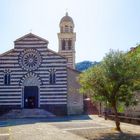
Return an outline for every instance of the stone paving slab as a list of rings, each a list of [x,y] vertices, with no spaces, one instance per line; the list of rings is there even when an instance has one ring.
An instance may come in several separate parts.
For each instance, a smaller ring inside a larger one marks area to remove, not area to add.
[[[74,134],[68,132],[63,130],[61,130],[53,126],[49,125],[45,123],[37,123],[35,124],[31,124],[19,126],[14,126],[11,128],[10,135],[10,140],[65,140],[63,139],[68,140],[86,140],[86,139]]]
[[[65,122],[61,123],[52,123],[51,125],[58,127],[56,128],[65,129],[76,129],[74,128],[78,129],[85,128],[90,128],[88,127],[93,128],[91,127],[98,128],[102,128],[103,127],[104,129],[105,126],[101,124],[98,124],[94,122]]]
[[[4,127],[0,127],[0,140],[9,140],[9,128]]]
[[[140,140],[140,127],[139,125],[135,125],[126,123],[121,123],[121,127],[123,131],[123,133],[118,133],[120,132],[115,131],[115,125],[114,121],[108,120],[104,120],[104,118],[93,115],[91,115],[90,118],[91,118],[90,120],[82,121],[75,121],[59,123],[51,123],[51,125],[56,126],[56,127],[67,131],[72,133],[83,137],[89,140]]]
[[[92,115],[89,117],[91,117],[93,121],[94,121],[98,124],[100,124],[104,125],[104,128],[100,128],[94,127],[90,129],[84,128],[86,129],[74,129],[68,130],[68,131],[81,136],[89,140],[140,140],[140,127],[139,125],[135,125],[126,123],[121,123],[121,128],[123,132],[119,133],[121,132],[115,131],[115,125],[114,121],[108,120],[104,120],[104,118],[101,118],[97,116]]]
[[[97,116],[92,115],[88,117],[90,118],[88,119],[83,119],[83,116],[68,117],[60,118],[62,119],[58,118],[52,120],[44,119],[26,119],[4,120],[0,121],[3,126],[4,122],[6,127],[1,127],[4,128],[8,128],[7,131],[3,129],[0,133],[6,134],[7,132],[10,133],[9,137],[4,137],[1,139],[0,140],[87,140],[85,139],[92,140],[140,140],[140,126],[126,123],[121,123],[121,127],[124,133],[118,133],[112,129],[116,126],[115,125],[114,121],[108,120],[105,121],[104,118],[101,118]],[[10,131],[8,132],[9,129],[10,127]]]
[[[114,130],[108,129],[97,129],[99,130],[95,129],[84,129],[80,130],[72,130],[68,132],[70,132],[83,137],[89,140],[140,140],[140,134],[138,134],[130,132],[125,131],[122,133],[118,132]]]

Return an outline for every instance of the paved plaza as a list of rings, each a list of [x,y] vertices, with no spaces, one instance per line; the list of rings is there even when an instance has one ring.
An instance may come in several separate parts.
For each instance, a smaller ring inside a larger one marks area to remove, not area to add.
[[[123,131],[123,133],[119,133],[114,130],[115,125],[113,121],[107,120],[105,122],[104,118],[103,118],[96,116],[93,115],[89,116],[73,116],[58,118],[47,119],[43,118],[17,119],[5,120],[1,120],[0,123],[0,140],[64,140],[87,140],[85,139],[92,140],[140,140],[140,126],[125,123],[121,123],[121,127]]]

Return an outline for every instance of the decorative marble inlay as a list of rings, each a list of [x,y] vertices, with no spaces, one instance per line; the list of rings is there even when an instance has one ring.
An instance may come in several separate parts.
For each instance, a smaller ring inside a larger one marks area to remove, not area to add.
[[[19,83],[19,85],[26,86],[38,86],[42,85],[42,81],[40,77],[36,74],[32,72],[28,72],[28,73],[24,75],[21,79]]]
[[[20,54],[19,61],[20,66],[24,69],[28,71],[31,71],[37,69],[41,63],[41,57],[38,51],[34,49],[27,49],[22,53]]]

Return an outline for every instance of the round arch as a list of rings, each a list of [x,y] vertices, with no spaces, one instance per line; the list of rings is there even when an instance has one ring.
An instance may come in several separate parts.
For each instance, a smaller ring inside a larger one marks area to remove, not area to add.
[[[23,76],[21,80],[20,79],[20,84],[22,87],[22,107],[25,108],[36,108],[40,107],[40,85],[42,85],[41,79],[38,77],[39,76],[35,74],[31,72]]]
[[[39,76],[35,74],[30,72],[30,73],[27,74],[23,76],[19,83],[19,85],[24,86],[38,86],[42,85],[42,82]]]

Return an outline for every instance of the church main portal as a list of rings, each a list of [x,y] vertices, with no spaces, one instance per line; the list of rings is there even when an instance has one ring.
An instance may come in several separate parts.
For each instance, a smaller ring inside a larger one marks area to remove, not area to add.
[[[36,86],[25,86],[24,89],[24,108],[38,108],[38,87]]]

